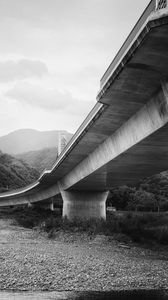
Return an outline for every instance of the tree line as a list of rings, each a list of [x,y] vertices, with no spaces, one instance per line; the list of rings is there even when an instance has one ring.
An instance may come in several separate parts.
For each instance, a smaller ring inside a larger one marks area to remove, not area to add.
[[[168,211],[168,170],[159,174],[152,176],[141,181],[136,187],[132,187],[124,186],[113,188],[110,192],[109,198],[106,205],[116,207],[117,210],[138,211]]]

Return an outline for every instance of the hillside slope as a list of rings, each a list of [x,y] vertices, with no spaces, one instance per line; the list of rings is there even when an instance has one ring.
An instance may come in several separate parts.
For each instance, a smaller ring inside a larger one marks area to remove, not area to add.
[[[41,173],[46,169],[51,169],[57,158],[58,154],[57,148],[53,148],[45,148],[41,150],[35,151],[31,151],[23,153],[14,156],[18,159],[20,159],[36,169]]]
[[[168,198],[168,171],[164,171],[160,173],[144,179],[140,182],[139,188],[151,193],[162,196],[166,198]]]
[[[7,154],[5,154],[0,151],[0,192],[6,191],[7,190],[11,190],[26,186],[27,185],[37,180],[39,176],[39,172],[35,169],[31,167],[26,163]]]

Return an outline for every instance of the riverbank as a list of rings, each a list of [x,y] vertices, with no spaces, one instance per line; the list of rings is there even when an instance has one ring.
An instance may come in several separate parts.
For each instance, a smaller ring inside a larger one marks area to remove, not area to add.
[[[168,212],[141,212],[125,211],[107,212],[107,217],[106,221],[102,219],[101,220],[95,219],[83,220],[75,219],[71,222],[66,218],[62,218],[60,209],[52,211],[39,208],[30,209],[26,207],[24,208],[8,208],[0,210],[0,218],[9,218],[14,220],[17,224],[26,228],[37,228],[48,233],[48,237],[53,238],[55,237],[55,233],[62,231],[68,233],[69,235],[74,232],[77,233],[87,233],[94,236],[99,234],[107,236],[121,235],[124,236],[124,240],[127,239],[131,240],[140,244],[145,243],[149,244],[166,245],[168,246]]]
[[[124,243],[108,236],[100,235],[90,236],[85,233],[74,232],[70,234],[59,230],[55,235],[54,239],[49,239],[45,233],[41,234],[36,230],[28,229],[14,225],[12,219],[0,219],[0,261],[1,265],[0,272],[0,290],[31,291],[101,291],[133,289],[166,289],[168,285],[168,272],[167,247],[161,246],[150,249],[144,248],[135,244],[128,240]]]

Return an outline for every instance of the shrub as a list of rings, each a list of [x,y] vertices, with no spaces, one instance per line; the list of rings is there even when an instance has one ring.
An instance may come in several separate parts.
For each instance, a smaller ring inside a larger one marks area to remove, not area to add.
[[[164,213],[155,213],[133,212],[116,212],[108,213],[106,221],[102,219],[98,220],[98,219],[81,220],[77,218],[70,222],[67,218],[62,219],[60,215],[56,212],[51,211],[38,208],[33,209],[20,207],[22,208],[16,208],[4,210],[4,214],[5,214],[11,217],[15,220],[22,226],[29,228],[37,227],[42,230],[47,232],[49,238],[53,237],[56,231],[62,230],[66,232],[85,232],[90,235],[103,234],[109,236],[117,234],[131,237],[132,240],[138,242],[146,240],[152,240],[162,244],[168,244],[168,214]],[[3,211],[2,214],[3,217]]]
[[[168,244],[168,215],[165,213],[142,213],[128,212],[130,213],[126,213],[120,214],[114,213],[109,216],[108,217],[106,224],[107,229],[106,231],[109,235],[115,233],[113,232],[118,233],[125,234],[128,236],[130,236],[133,241],[138,242],[146,240],[151,241],[149,240],[153,240],[159,243],[166,244]]]

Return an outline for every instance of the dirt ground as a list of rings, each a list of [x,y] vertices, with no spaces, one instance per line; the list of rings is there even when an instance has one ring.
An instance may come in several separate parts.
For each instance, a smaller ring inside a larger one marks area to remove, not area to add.
[[[100,291],[132,289],[166,289],[168,286],[168,263],[167,248],[163,247],[158,247],[152,250],[141,247],[131,243],[124,244],[115,240],[112,238],[99,235],[94,237],[90,237],[86,234],[75,233],[71,234],[60,232],[56,235],[55,239],[51,239],[35,230],[31,230],[13,225],[10,219],[6,220],[0,219],[0,290],[31,291]]]

